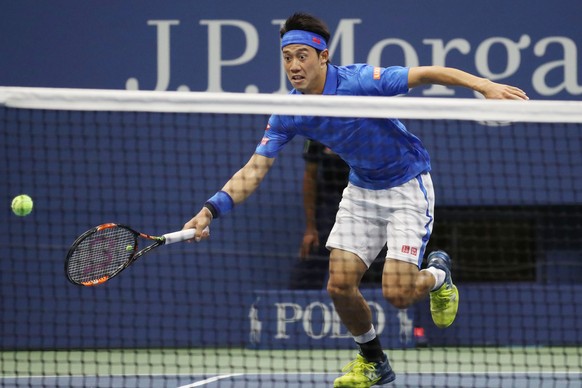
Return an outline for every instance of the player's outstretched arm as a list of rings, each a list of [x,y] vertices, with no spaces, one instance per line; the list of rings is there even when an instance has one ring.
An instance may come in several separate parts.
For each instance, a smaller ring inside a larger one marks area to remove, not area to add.
[[[249,160],[224,186],[221,190],[228,193],[233,200],[235,205],[241,203],[249,197],[258,187],[274,163],[275,158],[268,158],[258,154],[254,154]]]
[[[496,83],[484,78],[475,76],[471,74],[458,69],[438,66],[422,66],[418,67],[411,67],[409,70],[408,82],[410,88],[423,85],[432,84],[438,84],[448,86],[458,86],[472,89],[480,93],[488,99],[512,99],[527,100],[528,98],[525,92],[517,87]]]
[[[202,232],[211,223],[212,219],[231,210],[231,208],[247,199],[258,187],[274,163],[274,158],[268,158],[254,153],[247,163],[236,173],[231,178],[217,194],[215,194],[199,212],[199,213],[184,225],[183,229],[196,229],[196,234],[194,239],[198,241],[209,237],[209,232]],[[207,206],[210,201],[211,205]]]

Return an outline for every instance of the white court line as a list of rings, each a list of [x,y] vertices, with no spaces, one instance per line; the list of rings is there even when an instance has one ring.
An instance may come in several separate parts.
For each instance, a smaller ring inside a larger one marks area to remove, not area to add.
[[[236,373],[232,374],[224,375],[217,376],[200,381],[191,384],[178,387],[179,388],[188,388],[201,386],[212,382],[219,381],[217,380],[243,375],[243,373]]]

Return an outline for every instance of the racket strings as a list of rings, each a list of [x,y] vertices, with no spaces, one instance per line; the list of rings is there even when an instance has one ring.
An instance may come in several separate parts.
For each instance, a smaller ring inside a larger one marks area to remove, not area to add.
[[[72,254],[68,263],[68,272],[71,279],[77,282],[82,283],[95,281],[102,278],[110,276],[125,265],[130,259],[135,251],[137,240],[136,236],[129,230],[119,227],[114,227],[95,231],[80,242]]]

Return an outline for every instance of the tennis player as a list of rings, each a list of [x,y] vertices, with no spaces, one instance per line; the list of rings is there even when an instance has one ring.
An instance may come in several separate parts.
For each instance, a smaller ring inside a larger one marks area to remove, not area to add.
[[[334,387],[368,387],[392,382],[395,377],[372,324],[370,308],[358,289],[360,280],[384,244],[388,247],[382,282],[383,295],[395,308],[403,309],[429,295],[433,320],[438,327],[444,328],[452,324],[457,314],[459,293],[451,278],[451,258],[443,250],[428,254],[428,268],[419,270],[433,226],[434,193],[430,175],[431,166],[429,156],[423,144],[396,119],[381,119],[289,116],[272,115],[263,137],[249,161],[214,195],[206,202],[198,214],[185,224],[184,228],[196,228],[196,240],[207,238],[209,234],[200,232],[214,219],[223,216],[253,193],[271,168],[278,153],[294,136],[298,135],[321,142],[341,157],[350,167],[350,176],[331,232],[326,245],[330,252],[330,273],[327,290],[341,319],[359,346],[360,352],[344,369],[345,374],[335,380]],[[287,19],[280,32],[284,67],[295,94],[394,96],[407,93],[410,88],[431,84],[471,88],[489,99],[527,99],[526,94],[518,88],[493,82],[456,69],[436,66],[383,68],[362,64],[335,66],[329,62],[328,44],[331,33],[322,21],[308,14],[298,13]]]

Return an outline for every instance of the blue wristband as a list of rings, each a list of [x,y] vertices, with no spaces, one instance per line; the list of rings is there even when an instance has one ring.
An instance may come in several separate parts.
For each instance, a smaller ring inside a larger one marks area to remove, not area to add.
[[[226,214],[232,210],[234,206],[234,202],[231,196],[226,192],[221,190],[214,194],[211,198],[207,200],[206,205],[211,205],[212,209],[209,206],[209,209],[212,213],[214,218],[218,218],[222,215]]]

